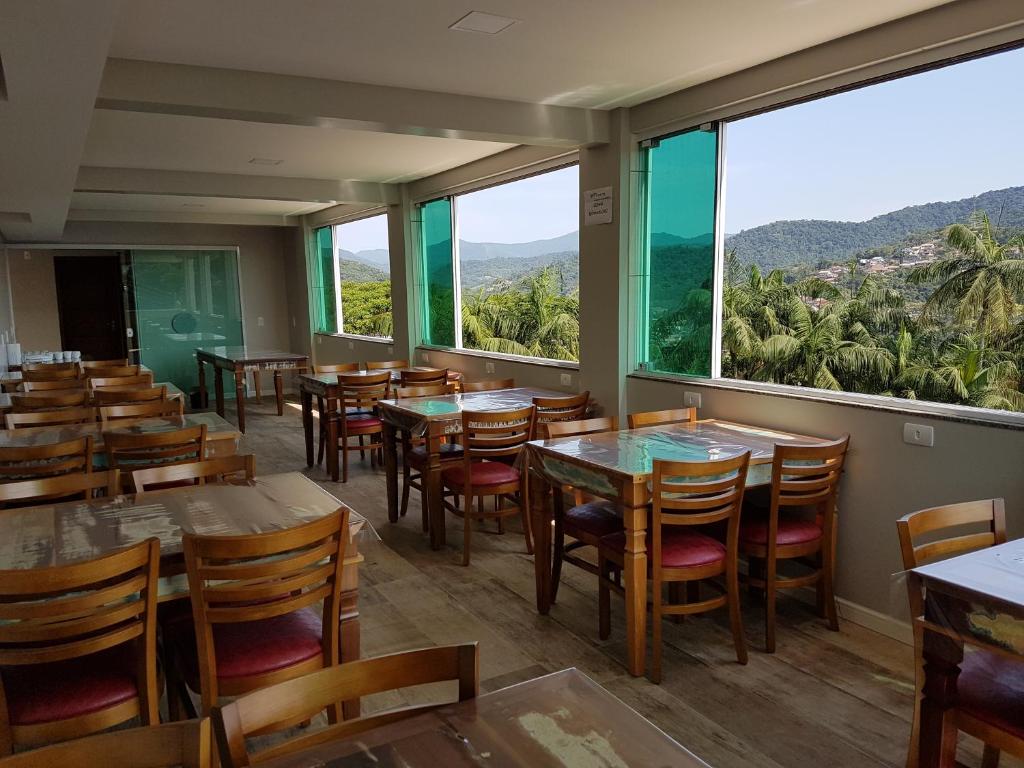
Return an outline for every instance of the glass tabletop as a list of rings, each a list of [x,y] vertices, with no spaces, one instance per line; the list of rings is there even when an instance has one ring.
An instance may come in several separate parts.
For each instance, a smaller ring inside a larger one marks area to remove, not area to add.
[[[391,410],[426,419],[458,417],[463,411],[495,411],[517,409],[531,405],[534,397],[567,397],[566,393],[531,387],[516,388],[430,397],[380,401],[384,410]]]
[[[360,377],[375,376],[388,371],[391,375],[391,381],[400,381],[402,372],[420,372],[438,370],[437,368],[417,366],[397,369],[361,370],[346,372],[331,372],[316,374],[302,374],[301,378],[319,382],[323,384],[332,385],[337,383],[339,375]]]
[[[93,436],[95,450],[102,447],[102,437],[104,432],[143,434],[162,432],[206,424],[208,439],[227,435],[238,437],[238,428],[213,412],[187,413],[182,417],[151,418],[127,421],[122,424],[118,422],[108,425],[97,423],[36,427],[0,431],[0,447],[21,447],[45,445],[72,440],[87,436]]]
[[[289,361],[299,361],[308,359],[307,355],[277,350],[268,350],[243,346],[207,346],[195,348],[198,351],[231,362]]]

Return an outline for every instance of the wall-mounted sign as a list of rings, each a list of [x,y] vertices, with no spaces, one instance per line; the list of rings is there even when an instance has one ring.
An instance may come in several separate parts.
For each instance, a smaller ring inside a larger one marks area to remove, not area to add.
[[[605,224],[612,223],[613,219],[612,205],[613,201],[613,191],[611,186],[598,188],[584,191],[584,225]]]

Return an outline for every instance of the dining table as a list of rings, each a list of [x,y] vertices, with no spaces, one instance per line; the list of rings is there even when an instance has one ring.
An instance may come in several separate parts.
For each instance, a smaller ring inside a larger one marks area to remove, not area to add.
[[[912,617],[921,629],[924,678],[918,736],[918,765],[922,768],[953,768],[956,764],[957,729],[956,720],[957,686],[966,647],[969,652],[984,651],[1024,664],[1024,540],[1015,540],[911,569],[907,575],[916,589],[924,590],[924,615]],[[994,695],[993,706],[999,700]]]
[[[237,415],[239,430],[245,432],[246,373],[257,375],[264,370],[272,371],[278,416],[283,415],[284,401],[282,371],[306,372],[309,368],[308,355],[272,349],[268,350],[243,346],[208,346],[194,348],[198,371],[198,382],[201,406],[208,407],[208,392],[206,382],[206,364],[213,368],[216,411],[223,418],[225,410],[224,383],[218,371],[225,370],[234,377]]]
[[[635,766],[649,768],[710,768],[707,764],[579,670],[570,668],[517,684],[458,703],[439,707],[365,731],[348,739],[329,740],[315,746],[260,762],[261,768],[480,768],[623,768]]]
[[[430,543],[434,550],[444,547],[446,540],[446,525],[442,494],[440,450],[444,439],[461,434],[463,411],[492,412],[524,408],[532,404],[536,397],[565,397],[567,393],[533,387],[519,387],[506,389],[427,397],[385,400],[379,403],[382,424],[389,522],[398,522],[398,434],[404,433],[413,439],[423,439],[428,456],[423,483],[427,501]]]
[[[628,671],[635,676],[643,675],[645,662],[648,560],[646,546],[653,461],[657,459],[676,461],[708,461],[728,458],[751,451],[746,488],[770,485],[775,446],[791,444],[810,445],[824,443],[824,439],[716,419],[704,420],[528,442],[530,485],[537,609],[543,616],[550,612],[552,583],[552,523],[564,511],[561,490],[565,485],[613,502],[622,515],[626,537],[623,577]]]

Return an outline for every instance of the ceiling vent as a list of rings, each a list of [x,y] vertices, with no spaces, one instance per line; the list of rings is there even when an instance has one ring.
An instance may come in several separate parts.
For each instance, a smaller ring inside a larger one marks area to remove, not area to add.
[[[247,162],[250,164],[264,166],[276,166],[282,163],[282,159],[277,159],[258,157],[253,157]]]
[[[2,59],[0,56],[0,101],[7,101],[8,99]]]
[[[499,33],[518,23],[520,20],[477,11],[471,11],[449,27],[449,29],[463,31],[494,35]]]

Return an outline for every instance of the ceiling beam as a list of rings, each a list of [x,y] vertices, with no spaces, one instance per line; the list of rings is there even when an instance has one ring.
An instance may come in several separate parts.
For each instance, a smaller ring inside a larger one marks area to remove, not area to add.
[[[580,108],[519,102],[497,99],[257,72],[112,58],[107,63],[96,106],[103,109],[216,118],[276,124],[326,127],[510,143],[569,147],[592,146],[607,143],[609,134],[608,112]]]
[[[298,216],[266,214],[211,213],[191,211],[134,211],[110,210],[70,209],[67,217],[68,221],[129,222],[206,224],[257,226],[298,226],[301,220]]]
[[[332,204],[343,203],[369,203],[379,205],[397,204],[400,200],[399,187],[392,184],[346,180],[329,180],[253,175],[84,166],[79,169],[75,192],[188,196],[289,201]]]

